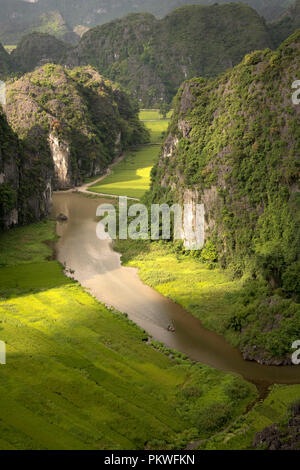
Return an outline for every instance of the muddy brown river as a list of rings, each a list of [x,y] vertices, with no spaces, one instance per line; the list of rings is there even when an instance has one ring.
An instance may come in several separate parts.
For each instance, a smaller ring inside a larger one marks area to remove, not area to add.
[[[68,216],[67,222],[57,222],[57,232],[60,238],[56,245],[56,255],[58,260],[74,271],[73,276],[99,300],[127,314],[129,318],[149,333],[153,338],[162,342],[169,347],[183,352],[193,360],[209,365],[217,369],[238,373],[261,388],[273,383],[284,383],[289,384],[300,383],[300,366],[277,367],[260,365],[254,362],[245,361],[239,351],[226,342],[224,338],[204,328],[199,320],[195,318],[181,307],[161,295],[153,289],[147,286],[140,280],[136,269],[123,267],[120,261],[120,255],[113,250],[111,242],[99,240],[96,235],[96,208],[103,202],[111,202],[111,200],[88,198],[78,193],[66,192],[54,194],[53,217],[62,213]],[[171,321],[175,327],[175,333],[168,332],[167,327]]]

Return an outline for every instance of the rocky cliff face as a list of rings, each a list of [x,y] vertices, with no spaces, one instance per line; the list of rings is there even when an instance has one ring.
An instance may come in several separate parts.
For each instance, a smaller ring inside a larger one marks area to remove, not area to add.
[[[205,204],[206,220],[206,237],[215,239],[223,264],[233,263],[236,255],[247,258],[255,253],[262,263],[270,263],[268,276],[276,286],[288,264],[298,258],[297,229],[294,223],[299,192],[297,166],[299,162],[299,131],[300,107],[292,104],[293,84],[300,75],[299,61],[300,33],[296,33],[274,53],[269,50],[246,56],[242,64],[215,80],[196,79],[186,82],[179,92],[170,134],[167,139],[160,160],[153,172],[152,194],[155,200],[168,200],[185,202],[187,192],[192,203],[201,202]],[[274,232],[268,233],[265,225],[270,218],[271,208],[280,207],[280,212],[285,214],[285,229],[279,219],[272,222],[277,228],[278,239],[276,243],[280,244],[283,230],[290,241],[285,248],[281,245],[282,264],[277,272],[275,266],[272,274],[271,259],[277,249],[270,245]]]
[[[268,364],[291,364],[291,345],[300,335],[300,235],[299,231],[300,197],[299,177],[300,135],[300,105],[293,104],[292,97],[294,92],[293,83],[300,78],[300,31],[292,36],[275,53],[268,50],[247,55],[240,65],[216,79],[195,79],[185,82],[179,91],[169,134],[158,162],[152,172],[152,186],[149,194],[150,202],[205,204],[205,248],[194,255],[213,266],[217,263],[233,276],[247,280],[241,287],[239,294],[232,295],[232,300],[236,303],[232,314],[224,321],[223,330],[235,344],[240,347],[246,359]]]
[[[132,104],[127,95],[108,81],[103,79],[95,70],[90,67],[80,68],[72,70],[49,64],[8,84],[6,113],[11,126],[39,156],[40,161],[52,168],[53,174],[52,184],[54,189],[64,189],[80,183],[83,177],[88,177],[103,173],[114,158],[120,154],[127,145],[136,144],[145,140],[148,136],[145,129],[138,119],[136,107]]]
[[[27,2],[23,0],[1,0],[0,35],[0,40],[5,44],[16,44],[21,38],[21,37],[34,31],[52,34],[59,38],[71,43],[80,38],[72,30],[69,26],[59,10],[57,3],[61,3],[55,1],[52,8],[44,8],[40,1],[36,2]]]
[[[31,149],[27,148],[24,144],[11,129],[2,110],[0,113],[0,229],[7,229],[19,224],[23,224],[39,220],[48,214],[51,207],[52,199],[51,174],[48,168],[40,164],[36,155],[32,154]]]
[[[107,167],[126,147],[147,141],[148,133],[138,118],[138,109],[124,92],[110,82],[104,79],[91,67],[79,68],[71,70],[53,64],[49,64],[21,78],[7,83],[6,106],[5,110],[9,124],[1,113],[0,166],[0,227],[5,228],[37,220],[48,214],[54,189],[65,189],[80,183],[83,178],[104,173]]]

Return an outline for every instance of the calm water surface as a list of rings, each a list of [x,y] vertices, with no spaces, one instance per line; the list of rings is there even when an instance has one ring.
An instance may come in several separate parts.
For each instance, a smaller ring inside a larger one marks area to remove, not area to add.
[[[192,359],[211,366],[215,368],[240,374],[246,379],[262,387],[272,383],[300,383],[300,366],[279,367],[271,366],[263,366],[253,362],[244,361],[242,355],[238,350],[227,343],[223,337],[203,328],[199,320],[195,318],[178,305],[162,296],[153,289],[143,284],[139,278],[136,269],[121,266],[119,254],[113,251],[111,242],[99,240],[96,235],[96,207],[103,202],[112,202],[104,199],[91,199],[77,193],[67,192],[54,194],[53,215],[64,214],[68,216],[68,222],[57,222],[57,232],[60,238],[56,246],[57,259],[75,272],[73,276],[96,297],[101,301],[127,314],[129,318],[149,333],[153,338],[162,342],[168,346],[184,353]],[[172,333],[167,331],[167,327],[170,322],[174,324],[176,331]]]

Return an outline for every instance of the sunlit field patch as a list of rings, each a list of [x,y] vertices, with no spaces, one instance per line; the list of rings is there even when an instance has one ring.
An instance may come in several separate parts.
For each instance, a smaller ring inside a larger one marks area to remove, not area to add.
[[[106,194],[131,197],[140,199],[150,187],[150,176],[151,170],[159,155],[160,149],[160,145],[149,145],[149,144],[137,148],[128,150],[124,159],[111,169],[111,174],[99,182],[94,185],[89,187],[90,191]],[[169,124],[169,119],[160,119],[160,113],[156,110],[145,110],[140,112],[140,119],[145,121],[145,125],[150,131],[150,144],[161,144],[167,132]]]
[[[89,188],[90,191],[121,196],[126,196],[140,199],[149,188],[150,182],[150,177],[151,169],[158,156],[160,148],[159,146],[152,146],[148,145],[136,150],[128,150],[124,159],[112,168],[110,175],[103,180]]]
[[[198,437],[208,437],[234,420],[256,396],[255,387],[237,377],[188,360],[180,352],[168,350],[158,343],[147,344],[148,335],[119,312],[109,310],[81,288],[79,284],[65,277],[57,261],[47,261],[50,250],[43,241],[55,238],[53,221],[12,230],[0,236],[0,246],[7,246],[6,256],[0,269],[0,283],[6,294],[0,301],[0,339],[6,343],[7,363],[0,366],[0,449],[142,449],[146,448],[175,449],[184,448],[188,442]],[[230,387],[242,388],[247,393],[240,399],[231,400],[229,393]]]

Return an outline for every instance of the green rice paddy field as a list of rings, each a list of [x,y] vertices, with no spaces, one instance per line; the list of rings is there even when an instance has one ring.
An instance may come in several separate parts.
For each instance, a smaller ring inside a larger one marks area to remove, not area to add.
[[[169,123],[169,119],[162,119],[157,110],[145,110],[140,112],[140,118],[144,121],[146,126],[150,131],[150,144],[131,149],[126,152],[125,158],[111,169],[111,174],[104,179],[89,188],[92,192],[122,196],[126,196],[138,199],[142,197],[149,188],[150,184],[150,177],[151,169],[159,155],[160,149],[160,145],[167,130]]]
[[[246,408],[258,398],[256,388],[239,377],[190,361],[177,351],[171,351],[155,341],[147,342],[148,335],[119,312],[107,308],[97,301],[76,282],[64,276],[62,265],[54,261],[48,241],[55,242],[55,222],[50,220],[0,234],[0,340],[5,342],[7,350],[7,363],[0,366],[0,449],[183,449],[191,441],[200,439],[199,448],[214,449],[249,449],[255,433],[272,423],[287,419],[287,406],[299,398],[300,386],[274,386],[266,400],[257,403],[251,411],[244,415]],[[179,258],[160,244],[152,244],[152,250],[144,244],[118,243],[117,248],[124,254],[123,261],[138,267],[143,280],[191,310],[195,301],[202,304],[201,320],[208,326],[217,321],[217,312],[229,306],[222,292],[230,287],[233,296],[239,286],[231,282],[216,270],[209,271],[192,260]],[[148,171],[157,155],[160,146],[145,146],[133,155],[131,151],[115,169],[115,173],[104,181],[108,193],[141,197],[149,182]],[[201,286],[195,277],[207,279]],[[98,192],[105,192],[102,184]]]
[[[256,396],[255,388],[239,378],[190,361],[177,352],[166,351],[161,344],[146,344],[147,335],[120,313],[107,309],[81,288],[79,284],[65,277],[61,266],[55,261],[51,261],[51,249],[43,242],[54,238],[55,222],[48,221],[9,231],[0,235],[0,338],[7,345],[7,364],[0,366],[0,449],[108,449],[183,448],[191,440],[197,437],[208,438],[236,419]],[[232,388],[241,390],[240,398],[231,399]]]

